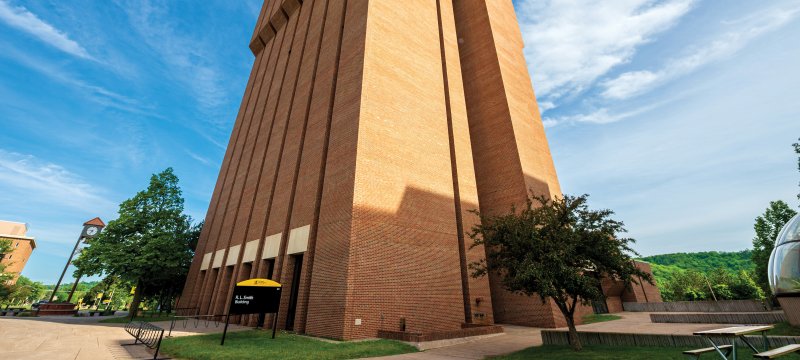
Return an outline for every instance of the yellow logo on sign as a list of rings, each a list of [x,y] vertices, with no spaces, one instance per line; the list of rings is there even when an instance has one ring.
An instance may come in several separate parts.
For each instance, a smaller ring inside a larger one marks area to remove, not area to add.
[[[251,279],[239,282],[235,285],[240,286],[244,286],[265,287],[282,287],[282,285],[272,280],[266,279],[254,278],[256,279]]]

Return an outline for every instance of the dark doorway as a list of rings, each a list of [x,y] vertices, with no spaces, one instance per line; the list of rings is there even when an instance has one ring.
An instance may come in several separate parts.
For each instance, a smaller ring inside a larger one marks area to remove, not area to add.
[[[294,262],[293,267],[291,289],[288,307],[287,311],[286,330],[293,330],[294,326],[295,316],[300,283],[303,258],[303,254],[292,256],[293,262]]]
[[[219,275],[219,268],[212,268],[210,276],[209,274],[208,284],[204,284],[204,285],[201,291],[200,298],[198,300],[201,305],[201,313],[206,314],[213,314],[212,300],[213,296],[213,288],[217,279]]]
[[[602,287],[602,282],[600,282],[597,287],[601,294],[603,295],[601,299],[597,300],[593,300],[592,303],[593,310],[595,314],[605,314],[609,313],[606,299],[605,294]]]
[[[592,301],[592,305],[594,313],[597,314],[605,314],[609,313],[609,312],[605,297],[600,300],[596,300]]]
[[[265,273],[265,278],[268,279],[272,279],[273,275],[274,267],[274,259],[265,259],[267,260],[263,260],[263,265],[262,273]]]

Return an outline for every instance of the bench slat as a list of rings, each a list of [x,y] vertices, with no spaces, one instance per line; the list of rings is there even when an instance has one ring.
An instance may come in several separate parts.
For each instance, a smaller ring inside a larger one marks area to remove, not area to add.
[[[756,358],[770,359],[784,355],[800,351],[800,344],[791,344],[782,347],[752,355]]]
[[[699,349],[684,351],[683,354],[690,355],[697,355],[715,351],[717,350],[713,347],[710,347],[706,348]],[[731,346],[733,345],[723,345],[718,347],[721,350],[725,350],[733,347]]]

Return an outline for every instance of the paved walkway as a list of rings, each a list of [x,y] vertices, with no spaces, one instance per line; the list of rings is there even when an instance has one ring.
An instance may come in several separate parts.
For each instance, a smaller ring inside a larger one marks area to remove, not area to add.
[[[125,332],[122,324],[101,324],[98,318],[46,317],[30,318],[0,317],[0,359],[76,359],[142,359],[151,357],[144,346],[120,346],[133,342],[132,337]],[[502,355],[542,344],[541,329],[509,325],[504,325],[505,333],[470,338],[417,344],[424,352],[382,357],[387,360],[449,360],[482,359],[488,356]],[[661,334],[690,334],[695,331],[731,326],[724,324],[684,324],[650,323],[649,313],[621,313],[623,319],[579,326],[578,331],[592,331]],[[182,336],[213,332],[222,332],[222,327],[211,323],[206,326],[202,322],[196,329],[193,319],[185,326],[178,322],[172,336]],[[157,326],[168,329],[170,322],[156,322]],[[229,330],[240,330],[249,328],[232,325]]]
[[[533,346],[538,346],[542,344],[541,329],[508,325],[504,325],[505,334],[489,337],[482,337],[466,342],[426,350],[422,352],[377,358],[374,359],[397,360],[447,360],[482,359],[486,357],[506,354],[518,351]],[[627,312],[614,315],[621,315],[623,319],[578,326],[578,331],[589,331],[629,333],[668,334],[685,334],[690,335],[696,331],[707,330],[731,326],[727,324],[704,324],[650,323],[649,313],[641,313]],[[421,346],[428,346],[431,344],[423,344]]]
[[[541,329],[509,325],[503,325],[505,332],[504,334],[476,337],[476,339],[447,346],[426,350],[422,352],[376,358],[373,359],[400,360],[450,360],[473,359],[482,359],[488,356],[494,356],[501,355],[517,351],[533,346],[538,346],[542,344]]]
[[[619,315],[623,317],[622,319],[585,325],[581,325],[577,327],[579,331],[587,331],[625,333],[660,334],[687,335],[691,335],[693,332],[734,326],[730,324],[701,324],[679,323],[652,323],[650,320],[650,313],[640,312],[624,312],[613,315]]]
[[[54,317],[21,318],[5,316],[0,318],[0,359],[97,360],[130,359],[144,359],[152,356],[144,345],[126,346],[120,345],[133,343],[133,339],[124,329],[124,324],[110,324],[98,323],[99,318]],[[206,328],[203,323],[196,330],[191,323],[185,330],[181,324],[177,324],[172,336],[183,336],[209,332],[222,332],[222,326],[216,327],[212,324]],[[168,330],[170,322],[157,322],[153,324]],[[230,325],[229,332],[248,328]]]

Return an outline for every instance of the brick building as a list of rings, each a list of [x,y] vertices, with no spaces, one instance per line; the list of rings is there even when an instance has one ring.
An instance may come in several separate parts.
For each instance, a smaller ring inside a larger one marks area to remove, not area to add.
[[[472,208],[488,213],[503,212],[524,201],[529,189],[539,194],[558,195],[560,190],[522,51],[523,44],[511,1],[423,0],[391,1],[345,0],[265,0],[250,44],[255,60],[212,198],[197,250],[179,306],[198,307],[203,314],[224,314],[235,282],[254,277],[270,278],[284,284],[278,327],[319,336],[344,339],[375,337],[378,330],[435,332],[457,329],[466,323],[517,323],[539,326],[559,326],[565,323],[555,305],[506,293],[494,278],[470,278],[466,264],[484,258],[483,248],[473,248],[466,234],[476,221]]]
[[[15,275],[9,283],[14,284],[22,271],[36,246],[35,239],[26,235],[27,231],[27,224],[24,223],[5,221],[0,220],[0,240],[7,240],[11,242],[11,252],[4,254],[0,254],[0,264],[5,265],[5,272],[11,273]]]

